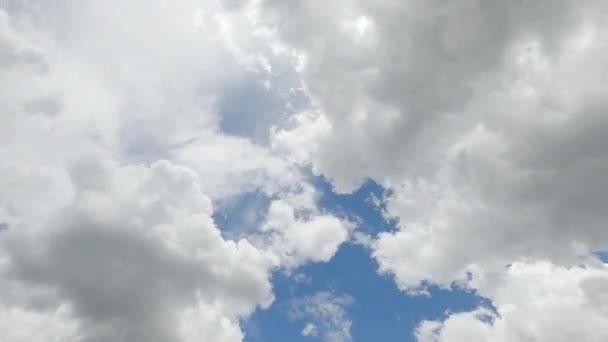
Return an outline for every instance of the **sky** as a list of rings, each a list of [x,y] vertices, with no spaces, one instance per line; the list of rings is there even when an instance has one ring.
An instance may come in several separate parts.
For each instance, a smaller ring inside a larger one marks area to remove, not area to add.
[[[303,0],[0,0],[0,340],[4,342],[286,342],[461,342],[567,342],[600,342],[608,340],[608,167],[608,83],[608,2],[596,0],[525,1]]]

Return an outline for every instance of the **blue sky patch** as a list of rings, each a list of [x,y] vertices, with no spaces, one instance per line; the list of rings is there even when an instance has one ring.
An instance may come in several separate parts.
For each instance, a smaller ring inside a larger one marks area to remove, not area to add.
[[[351,334],[354,341],[415,341],[412,333],[419,322],[425,319],[439,319],[445,317],[446,311],[454,312],[469,311],[480,305],[487,305],[488,301],[470,292],[459,290],[445,290],[434,287],[429,288],[430,296],[411,296],[399,291],[391,277],[377,274],[377,265],[366,248],[360,245],[344,244],[330,262],[311,264],[300,268],[293,274],[304,275],[305,281],[300,281],[301,276],[288,275],[279,273],[275,275],[273,281],[276,300],[268,310],[259,310],[243,325],[247,335],[245,341],[251,342],[274,341],[310,341],[315,339],[299,335],[306,324],[305,320],[295,321],[288,319],[289,302],[294,298],[309,296],[321,291],[330,291],[339,295],[348,295],[354,299],[354,304],[348,307],[348,314],[352,322]]]

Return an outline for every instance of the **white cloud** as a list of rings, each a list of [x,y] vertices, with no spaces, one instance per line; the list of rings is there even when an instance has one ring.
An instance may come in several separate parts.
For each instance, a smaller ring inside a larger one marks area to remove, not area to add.
[[[214,134],[204,134],[189,144],[178,148],[170,152],[177,161],[194,169],[200,176],[205,188],[213,198],[220,198],[229,197],[241,192],[260,191],[270,196],[280,193],[286,195],[304,193],[307,186],[306,180],[295,165],[284,159],[273,154],[265,147],[253,144],[245,139]]]
[[[328,214],[319,213],[309,207],[295,205],[286,200],[277,200],[272,202],[269,208],[263,229],[272,234],[269,242],[271,251],[281,263],[289,267],[295,267],[309,261],[320,262],[325,262],[330,260],[343,242],[348,241],[350,223]]]
[[[465,341],[490,341],[494,342],[511,341],[604,341],[608,336],[604,327],[608,322],[608,313],[605,309],[606,305],[606,286],[608,282],[608,270],[604,264],[585,268],[579,267],[569,268],[559,267],[547,262],[536,263],[516,263],[509,268],[502,283],[498,287],[481,285],[481,293],[491,298],[496,308],[496,312],[486,308],[479,308],[473,311],[449,315],[444,321],[424,321],[418,326],[416,334],[419,342]]]
[[[304,336],[316,336],[317,334],[317,329],[315,325],[311,323],[307,323],[303,329],[302,328],[301,335]]]
[[[252,62],[246,56],[257,51],[259,40],[251,35],[249,15],[237,7],[229,13],[215,1],[186,1],[170,5],[164,1],[107,2],[86,0],[75,3],[64,1],[11,2],[0,7],[0,186],[0,335],[9,342],[49,339],[60,341],[241,341],[244,335],[238,323],[258,308],[266,308],[273,300],[270,272],[284,263],[275,261],[272,247],[253,238],[234,240],[224,238],[212,218],[214,201],[255,191],[317,212],[314,195],[301,172],[289,161],[245,138],[227,137],[221,132],[216,101],[229,79],[252,70]],[[340,219],[320,213],[305,230],[314,232],[309,242],[297,247],[307,260],[328,260],[347,236]],[[234,30],[228,38],[214,20],[218,16]],[[272,237],[290,239],[282,236],[294,227],[276,227]],[[332,238],[327,243],[320,239],[326,229]]]
[[[323,291],[313,295],[292,300],[289,313],[290,318],[296,320],[309,320],[301,332],[302,336],[315,336],[326,342],[342,342],[351,341],[350,329],[352,324],[346,309],[354,303],[354,299],[346,295],[337,295],[331,292]]]
[[[0,334],[6,341],[13,342],[20,342],[41,341],[50,340],[60,342],[65,342],[74,341],[80,338],[77,327],[65,306],[60,306],[56,310],[41,313],[34,311],[24,310],[18,307],[8,308],[3,308],[0,311]]]

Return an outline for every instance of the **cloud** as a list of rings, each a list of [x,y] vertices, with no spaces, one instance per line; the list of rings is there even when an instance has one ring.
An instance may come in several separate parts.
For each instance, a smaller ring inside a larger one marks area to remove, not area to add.
[[[437,169],[423,177],[401,179],[387,202],[387,214],[400,219],[400,231],[381,235],[377,242],[377,256],[383,269],[395,273],[405,286],[413,286],[421,279],[432,279],[442,284],[463,277],[466,272],[500,271],[503,266],[520,259],[545,257],[565,266],[577,264],[579,258],[608,247],[608,237],[602,229],[606,220],[604,171],[608,163],[608,157],[599,147],[605,139],[599,133],[606,123],[602,110],[608,103],[595,93],[606,87],[594,80],[595,70],[603,68],[599,59],[607,53],[600,46],[606,36],[597,38],[598,47],[570,48],[546,71],[539,73],[538,78],[550,77],[541,84],[534,84],[536,95],[528,94],[517,85],[490,95],[471,110],[486,112],[488,121],[479,124],[449,148]],[[569,96],[564,93],[568,87],[573,87]],[[407,246],[426,246],[415,250]],[[579,65],[588,65],[589,69],[580,69]],[[390,260],[402,265],[408,264],[408,270]]]
[[[536,263],[516,263],[509,268],[501,285],[497,287],[481,286],[481,293],[492,298],[496,311],[486,308],[479,308],[471,312],[452,314],[442,321],[423,321],[416,330],[417,340],[422,342],[459,341],[546,341],[570,341],[574,339],[582,341],[601,341],[607,338],[604,327],[608,319],[608,313],[605,309],[606,303],[606,283],[608,279],[608,274],[605,264],[585,268],[579,267],[567,268],[556,266],[546,261]]]
[[[410,1],[381,1],[372,3],[345,0],[323,5],[301,1],[264,1],[262,16],[276,32],[281,42],[304,56],[306,65],[301,74],[306,88],[316,105],[319,121],[328,121],[330,128],[328,133],[312,139],[310,157],[316,170],[330,177],[339,190],[352,191],[367,177],[380,180],[405,174],[423,175],[459,136],[475,126],[484,114],[465,109],[470,102],[484,98],[493,89],[502,87],[514,77],[508,65],[516,58],[518,47],[530,41],[539,41],[549,55],[559,55],[564,49],[563,42],[584,26],[602,23],[595,6],[603,6],[591,1],[564,1],[557,4],[551,1],[528,3],[463,1],[447,4],[437,1],[421,4]],[[293,139],[301,138],[304,127],[292,131]],[[354,32],[352,28],[358,22],[366,22],[365,28]],[[317,121],[309,121],[302,125],[316,125]],[[280,135],[285,140],[288,130]]]
[[[134,1],[119,4],[87,0],[10,2],[0,9],[0,260],[0,316],[15,324],[8,341],[34,340],[42,329],[58,341],[243,340],[238,321],[273,302],[270,274],[278,268],[292,269],[305,263],[328,261],[353,233],[353,224],[317,207],[317,193],[300,168],[307,167],[331,180],[338,192],[352,192],[369,177],[388,190],[383,205],[385,216],[398,222],[395,230],[370,237],[369,245],[382,273],[391,274],[402,291],[418,292],[427,284],[465,287],[491,299],[496,308],[451,315],[443,321],[421,323],[417,338],[435,341],[483,337],[487,340],[545,340],[580,333],[548,318],[552,312],[570,312],[593,319],[580,324],[592,332],[605,318],[605,312],[591,303],[605,300],[601,290],[604,271],[592,252],[608,249],[607,221],[606,84],[600,71],[606,69],[608,33],[603,15],[608,9],[603,3],[591,0],[516,2],[466,0],[443,2],[337,0],[329,4],[306,1],[185,1],[169,6],[163,1]],[[263,222],[236,241],[225,237],[212,219],[214,203],[240,197],[246,193],[263,193],[269,203]],[[336,316],[323,322],[308,318],[311,328],[302,330],[334,341],[350,340],[349,299],[321,292],[295,305],[301,316]],[[250,113],[260,126],[228,132],[226,93],[242,80],[252,78],[275,99],[266,113]],[[292,69],[277,77],[277,64],[288,62]],[[556,287],[539,275],[564,285]]]
[[[311,323],[309,323],[302,329],[301,334],[303,336],[316,336],[317,334],[316,329],[317,329],[315,325]]]
[[[330,179],[339,192],[353,192],[369,177],[388,189],[384,215],[398,222],[395,231],[380,233],[371,245],[381,273],[391,274],[402,291],[421,292],[426,284],[467,287],[493,299],[500,316],[485,310],[453,315],[444,322],[426,322],[418,328],[420,341],[487,340],[557,340],[566,336],[601,341],[597,323],[605,318],[585,302],[577,279],[598,271],[584,271],[597,261],[592,252],[608,249],[606,179],[608,160],[606,149],[606,85],[599,75],[606,69],[608,33],[604,17],[608,7],[597,1],[559,1],[513,2],[464,0],[451,2],[379,1],[335,1],[328,5],[303,1],[263,1],[261,15],[284,46],[305,61],[300,73],[314,107],[294,118],[294,127],[274,129],[273,147]],[[539,277],[518,277],[514,272],[542,269],[552,265],[545,273],[548,283],[567,277],[572,303],[548,284],[538,285]],[[579,329],[558,319],[558,312],[575,312],[576,317],[593,317]],[[508,293],[509,299],[481,287],[482,280]],[[538,295],[522,302],[519,293],[538,290]]]
[[[234,240],[224,237],[213,219],[213,203],[250,192],[262,192],[267,196],[318,213],[314,193],[301,171],[288,160],[245,137],[227,136],[221,129],[217,103],[230,79],[256,68],[248,55],[257,49],[258,39],[251,34],[243,36],[237,32],[251,32],[247,11],[237,6],[231,13],[214,1],[187,1],[167,7],[165,1],[139,1],[119,4],[89,0],[80,2],[48,1],[9,4],[0,7],[0,156],[0,325],[0,334],[9,342],[51,339],[58,341],[241,341],[244,337],[239,323],[257,309],[272,304],[271,272],[288,264],[275,256],[274,246],[257,237],[264,232]],[[312,241],[296,249],[308,259],[327,261],[347,237],[341,221],[329,214],[318,214]],[[294,227],[275,227],[272,236],[282,240]],[[319,239],[326,230],[332,238],[328,244]],[[226,24],[235,34],[226,34]]]
[[[337,251],[339,246],[344,242],[348,240],[351,224],[329,214],[320,213],[312,207],[304,205],[296,201],[287,199],[283,200],[276,200],[271,203],[267,213],[266,220],[261,228],[269,237],[269,249],[277,260],[288,267],[295,267],[310,261],[317,262],[325,262],[330,260]]]
[[[54,310],[64,305],[70,308],[79,324],[82,341],[121,340],[159,341],[168,339],[190,341],[176,326],[197,324],[186,321],[209,317],[236,331],[226,340],[239,341],[238,316],[250,314],[257,306],[267,306],[272,300],[268,263],[262,252],[246,241],[224,241],[210,217],[212,210],[209,199],[200,191],[193,171],[165,162],[158,162],[147,168],[100,166],[98,160],[84,160],[74,168],[86,168],[86,173],[72,172],[73,181],[76,185],[75,203],[62,209],[52,220],[41,227],[21,227],[7,231],[3,236],[2,247],[9,261],[2,269],[3,282],[18,285],[25,302],[9,303],[5,305],[29,306],[33,299],[27,296],[38,288],[45,289],[44,305],[37,309]],[[216,340],[227,333],[222,329],[207,337]],[[95,181],[106,178],[106,186],[88,179],[95,174]],[[194,330],[200,335],[204,330]]]
[[[55,341],[72,341],[78,338],[77,326],[71,319],[65,307],[60,307],[55,310],[48,313],[38,313],[34,311],[29,311],[18,308],[13,308],[6,310],[1,310],[0,313],[2,320],[0,323],[0,334],[8,341],[13,342],[38,341],[47,339],[51,339]]]
[[[289,314],[290,318],[294,320],[310,320],[304,327],[301,333],[304,336],[318,337],[322,340],[328,342],[342,342],[351,340],[350,329],[352,323],[349,318],[346,309],[354,303],[354,299],[346,295],[337,295],[331,292],[322,291],[307,297],[296,299],[291,302]]]
[[[606,69],[606,26],[599,13],[605,13],[605,5],[590,1],[542,1],[534,3],[459,1],[448,4],[383,1],[371,3],[356,1],[336,1],[322,10],[316,4],[299,1],[284,2],[266,1],[263,7],[266,20],[273,26],[284,45],[303,55],[307,63],[300,74],[316,108],[301,114],[294,128],[276,129],[274,136],[275,149],[291,155],[331,179],[338,191],[353,191],[368,177],[380,183],[392,193],[386,200],[386,216],[397,219],[398,231],[380,234],[373,247],[381,271],[393,274],[401,288],[415,288],[427,281],[446,286],[475,274],[501,272],[506,264],[526,258],[547,258],[562,265],[574,265],[589,252],[608,248],[608,237],[602,228],[606,222],[605,173],[608,157],[603,151],[606,102],[602,94],[607,90],[596,71]],[[355,30],[357,21],[366,24]]]

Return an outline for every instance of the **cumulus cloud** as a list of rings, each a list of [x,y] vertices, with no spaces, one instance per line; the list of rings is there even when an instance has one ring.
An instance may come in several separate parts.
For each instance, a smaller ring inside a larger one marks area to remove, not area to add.
[[[330,5],[296,0],[292,1],[265,1],[263,6],[266,19],[284,43],[304,56],[307,65],[302,72],[304,83],[319,110],[319,120],[329,122],[329,133],[315,139],[325,148],[314,149],[311,157],[317,170],[331,177],[338,189],[351,190],[367,177],[382,179],[405,173],[419,174],[431,167],[444,152],[444,148],[461,134],[474,127],[484,114],[477,111],[465,110],[469,102],[484,98],[493,89],[504,86],[514,78],[508,64],[518,57],[518,49],[530,42],[539,42],[550,56],[562,54],[564,40],[579,33],[581,29],[601,24],[602,5],[592,1],[563,1],[557,4],[552,1],[526,2],[484,2],[469,0],[447,4],[440,1],[420,3],[413,1],[335,1]],[[302,137],[301,128],[293,131],[294,139]],[[309,120],[305,125],[318,124]],[[357,23],[365,23],[358,30]]]
[[[295,127],[274,130],[274,148],[312,166],[314,171],[329,178],[338,191],[352,192],[368,177],[388,188],[385,216],[397,220],[396,230],[379,234],[372,244],[380,272],[393,275],[398,286],[405,291],[417,292],[430,283],[446,287],[457,285],[480,291],[481,278],[517,298],[517,291],[533,291],[537,286],[535,277],[516,277],[513,273],[524,268],[540,270],[548,263],[554,266],[546,278],[588,274],[577,267],[594,263],[593,251],[608,249],[606,181],[605,175],[608,164],[606,126],[606,84],[600,75],[607,69],[608,33],[605,18],[608,8],[599,1],[414,1],[335,1],[330,4],[306,1],[263,1],[262,16],[287,48],[296,52],[305,63],[301,70],[302,79],[315,107],[293,120]],[[495,300],[500,316],[483,310],[452,316],[444,323],[424,323],[419,330],[419,338],[424,341],[483,340],[558,340],[557,335],[602,340],[597,324],[604,318],[584,302],[577,280],[571,280],[569,292],[576,298],[562,302],[549,285],[536,296],[514,304],[494,292],[479,292]],[[582,316],[595,317],[580,331],[565,323],[554,332],[545,317],[554,307],[531,307],[543,303],[545,296]],[[502,313],[510,309],[526,318],[519,319]],[[508,267],[522,261],[529,266]],[[524,333],[519,324],[529,324]],[[496,323],[485,322],[491,316]]]
[[[378,238],[376,255],[385,269],[395,273],[406,285],[413,286],[421,279],[434,279],[445,285],[467,272],[500,270],[504,265],[521,258],[547,258],[564,265],[576,264],[578,258],[608,247],[608,239],[604,228],[606,220],[604,170],[608,162],[608,156],[599,149],[605,139],[599,132],[605,124],[606,101],[596,94],[606,87],[594,79],[595,70],[605,68],[599,57],[605,55],[602,42],[608,36],[597,36],[596,46],[571,47],[552,63],[549,70],[540,72],[534,84],[532,90],[521,89],[519,84],[490,95],[471,110],[484,111],[487,121],[478,124],[448,149],[436,170],[424,177],[401,179],[387,202],[387,214],[400,219],[401,230],[393,234],[384,234]],[[410,260],[414,266],[424,264],[428,266],[403,268],[391,263],[391,259],[402,264]],[[416,252],[407,247],[410,243],[426,247]],[[570,96],[564,93],[572,86]]]
[[[0,332],[12,342],[37,340],[42,329],[57,341],[243,340],[238,321],[272,302],[271,271],[281,267],[290,270],[305,263],[328,261],[353,233],[353,224],[317,208],[317,191],[308,183],[302,166],[330,179],[337,192],[352,192],[369,177],[389,190],[382,206],[385,216],[398,222],[395,230],[370,237],[369,245],[382,273],[390,273],[401,290],[417,292],[426,284],[465,287],[493,300],[496,311],[486,308],[421,323],[416,333],[420,341],[481,340],[558,340],[564,338],[600,339],[605,318],[603,285],[605,268],[591,253],[608,249],[607,216],[606,83],[601,72],[608,67],[607,5],[596,0],[530,1],[320,1],[161,1],[8,1],[0,6],[0,285],[0,317],[15,324],[0,324]],[[249,75],[271,93],[284,85],[281,106],[260,114],[259,126],[228,137],[225,113],[226,90]],[[262,193],[269,203],[259,227],[238,241],[225,238],[213,220],[214,204],[246,193]],[[342,341],[350,339],[346,299],[323,292],[302,302],[296,312],[339,317],[323,321],[308,319],[301,334]],[[575,329],[553,316],[565,312],[590,319]],[[284,76],[276,76],[276,60],[293,63]]]
[[[3,291],[3,304],[9,308],[16,305],[35,311],[25,318],[38,319],[35,313],[42,310],[52,312],[64,307],[70,308],[73,318],[62,324],[79,324],[78,340],[87,341],[117,340],[198,340],[202,331],[208,339],[238,341],[241,336],[236,319],[251,312],[257,305],[266,306],[273,300],[268,279],[268,265],[263,253],[244,240],[236,242],[223,240],[211,217],[212,209],[210,199],[202,193],[191,170],[160,161],[149,167],[117,167],[94,159],[80,161],[72,168],[71,179],[75,186],[74,203],[60,209],[50,221],[40,226],[22,226],[4,232],[1,246],[7,261],[2,270],[2,277],[9,290]],[[174,327],[195,325],[198,319],[204,324],[207,317],[226,326],[215,333],[211,330],[194,330],[199,334],[191,336]]]
[[[300,170],[291,162],[247,138],[227,136],[221,131],[218,100],[228,82],[239,74],[263,72],[263,59],[254,58],[259,40],[252,30],[247,7],[225,7],[215,1],[186,1],[169,5],[166,1],[105,2],[101,1],[10,1],[0,6],[0,223],[0,336],[9,342],[46,340],[63,341],[241,341],[244,336],[239,323],[258,308],[267,308],[273,301],[271,274],[277,267],[287,267],[287,261],[276,255],[275,246],[255,237],[232,240],[224,237],[213,219],[213,202],[248,192],[261,192],[274,199],[299,203],[316,212],[315,193]],[[327,261],[347,237],[340,220],[325,213],[316,219],[311,240],[289,255]],[[293,231],[293,226],[274,226],[272,238],[285,239]],[[328,245],[318,239],[326,229],[332,238]]]
[[[309,261],[319,262],[324,261],[329,261],[336,252],[341,243],[348,240],[350,223],[331,215],[317,212],[312,208],[287,200],[276,200],[271,203],[264,223],[263,230],[270,233],[270,243],[272,252],[279,261],[288,267],[294,267]]]
[[[391,190],[386,202],[386,216],[398,219],[399,230],[379,235],[373,250],[382,270],[394,274],[400,286],[414,288],[426,280],[446,286],[472,272],[501,271],[505,265],[521,258],[543,257],[565,265],[575,264],[580,256],[608,247],[608,236],[603,233],[606,220],[604,171],[608,157],[603,151],[606,102],[602,95],[606,89],[597,72],[606,68],[606,27],[601,15],[608,9],[595,1],[486,2],[474,1],[441,2],[383,1],[376,2],[336,1],[321,11],[315,2],[293,1],[287,2],[265,1],[265,19],[274,26],[285,45],[301,53],[307,62],[301,76],[316,107],[316,114],[302,113],[293,129],[276,129],[274,139],[277,149],[286,150],[313,166],[314,170],[331,178],[338,191],[351,191],[367,178],[372,178]],[[277,24],[277,19],[288,15],[291,19]]]
[[[607,337],[604,327],[608,319],[606,309],[606,283],[608,279],[608,270],[604,264],[585,268],[581,267],[565,268],[546,262],[536,263],[516,263],[509,267],[501,284],[497,287],[480,284],[480,292],[492,299],[496,309],[479,308],[475,311],[453,314],[443,321],[424,321],[418,327],[416,333],[419,342],[460,341],[491,341],[495,342],[508,341],[570,341],[574,339],[582,341],[604,341]]]

